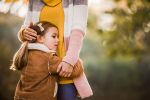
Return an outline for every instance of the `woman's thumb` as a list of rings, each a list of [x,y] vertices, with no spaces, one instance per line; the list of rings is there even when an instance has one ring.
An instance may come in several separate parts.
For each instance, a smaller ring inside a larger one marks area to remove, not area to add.
[[[29,27],[32,27],[33,26],[33,22],[30,22]]]

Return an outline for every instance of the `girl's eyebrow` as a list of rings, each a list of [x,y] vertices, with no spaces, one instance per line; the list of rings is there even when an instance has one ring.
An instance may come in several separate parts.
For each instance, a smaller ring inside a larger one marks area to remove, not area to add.
[[[53,33],[53,34],[58,36],[58,34],[57,33]]]

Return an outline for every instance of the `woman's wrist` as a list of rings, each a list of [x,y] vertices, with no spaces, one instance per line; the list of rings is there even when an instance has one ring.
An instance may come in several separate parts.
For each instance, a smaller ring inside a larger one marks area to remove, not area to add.
[[[72,66],[74,66],[75,65],[77,61],[71,57],[65,56],[62,60],[62,61],[67,63],[71,65]]]
[[[84,37],[82,32],[77,30],[73,30],[70,36],[69,45],[67,50],[66,55],[63,59],[63,61],[67,62],[71,64],[73,67],[77,62],[78,58],[79,60],[79,55],[82,45],[83,39]]]
[[[68,62],[64,60],[61,61],[64,62],[68,64],[72,67],[74,66]]]

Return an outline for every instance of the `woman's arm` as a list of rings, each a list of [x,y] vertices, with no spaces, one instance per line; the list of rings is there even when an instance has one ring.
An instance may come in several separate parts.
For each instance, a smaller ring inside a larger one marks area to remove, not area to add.
[[[53,74],[58,74],[57,69],[62,60],[62,59],[57,56],[53,56],[52,54],[49,54],[49,62],[48,71]],[[78,60],[76,64],[74,65],[73,70],[70,76],[68,77],[74,78],[80,76],[83,72],[84,68],[83,70],[83,65],[81,60]]]
[[[79,30],[73,30],[71,35],[70,38],[68,49],[66,55],[63,59],[63,61],[68,63],[72,65],[73,67],[77,61],[79,57],[79,54],[81,49],[84,36],[83,35],[81,31]]]
[[[33,30],[29,28],[32,24],[33,26],[32,19],[32,13],[31,9],[33,5],[32,1],[33,3],[33,1],[30,0],[28,4],[28,10],[26,15],[25,18],[24,22],[20,29],[18,33],[18,37],[21,42],[26,41],[31,41],[31,40],[36,38],[36,32]]]
[[[73,20],[72,20],[73,22],[71,32],[69,44],[68,49],[66,55],[63,59],[63,61],[70,63],[73,67],[77,61],[79,57],[79,55],[82,45],[84,36],[85,36],[87,24],[88,12],[88,4],[87,6],[88,0],[74,0]]]

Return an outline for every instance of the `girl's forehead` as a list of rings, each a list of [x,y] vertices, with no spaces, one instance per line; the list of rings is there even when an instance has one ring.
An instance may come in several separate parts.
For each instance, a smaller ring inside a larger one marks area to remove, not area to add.
[[[55,27],[50,27],[46,30],[51,31],[57,31],[59,30]]]
[[[55,27],[51,27],[49,28],[48,28],[46,32],[49,33],[58,35],[58,29]]]

